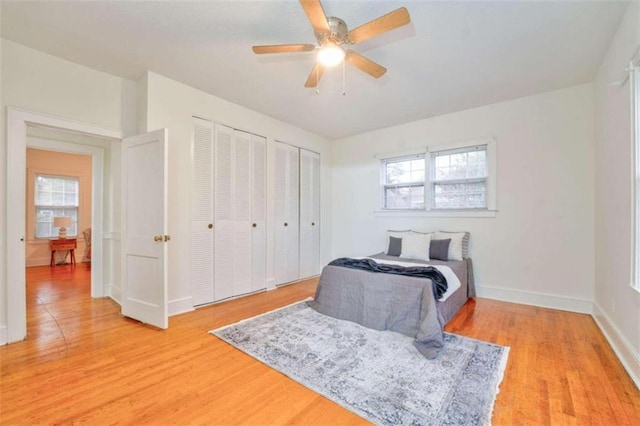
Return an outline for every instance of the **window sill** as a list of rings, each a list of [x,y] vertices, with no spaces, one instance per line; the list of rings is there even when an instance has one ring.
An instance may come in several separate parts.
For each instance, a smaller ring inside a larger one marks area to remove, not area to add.
[[[494,218],[497,214],[497,210],[481,210],[459,211],[437,211],[415,210],[374,210],[374,217],[422,217],[445,218]]]

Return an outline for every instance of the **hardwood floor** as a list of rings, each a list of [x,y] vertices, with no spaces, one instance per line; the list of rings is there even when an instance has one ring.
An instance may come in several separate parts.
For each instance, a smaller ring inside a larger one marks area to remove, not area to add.
[[[73,269],[69,266],[29,268],[27,272],[28,318],[29,335],[26,341],[1,347],[0,424],[7,424],[260,424],[364,424],[364,420],[258,362],[207,333],[212,329],[312,296],[317,282],[312,280],[271,291],[199,309],[194,312],[171,317],[169,330],[161,331],[119,316],[119,305],[109,299],[90,299],[90,273],[84,263]],[[640,393],[626,373],[590,316],[482,299],[468,302],[447,327],[447,331],[512,347],[509,360],[495,407],[493,421],[495,425],[538,424],[640,425]]]

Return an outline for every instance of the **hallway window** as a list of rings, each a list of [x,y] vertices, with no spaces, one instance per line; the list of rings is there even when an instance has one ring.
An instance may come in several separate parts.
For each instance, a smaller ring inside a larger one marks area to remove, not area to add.
[[[53,226],[54,217],[61,216],[68,216],[72,218],[72,226],[67,228],[67,233],[68,237],[76,237],[78,234],[77,227],[79,203],[79,177],[58,176],[38,174],[35,180],[35,200],[36,230],[35,234],[36,238],[53,238],[57,237],[59,229]]]

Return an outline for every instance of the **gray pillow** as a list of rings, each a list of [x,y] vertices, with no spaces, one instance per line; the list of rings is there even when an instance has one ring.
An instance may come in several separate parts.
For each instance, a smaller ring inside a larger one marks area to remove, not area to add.
[[[445,261],[448,260],[448,256],[449,246],[451,242],[451,239],[432,239],[430,245],[429,251],[429,255],[430,259],[441,260]]]
[[[393,237],[389,237],[389,245],[387,253],[390,256],[398,256],[398,258],[401,254],[402,244],[402,238]]]

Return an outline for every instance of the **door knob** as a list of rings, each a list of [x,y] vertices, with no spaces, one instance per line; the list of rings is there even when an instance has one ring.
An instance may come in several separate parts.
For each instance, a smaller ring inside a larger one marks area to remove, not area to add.
[[[163,241],[163,237],[161,236],[155,236],[154,239],[155,242],[161,242]]]
[[[168,235],[165,235],[164,237],[164,241],[166,242],[170,240],[172,238]]]
[[[312,222],[311,225],[314,226],[315,226],[315,222]]]
[[[256,222],[255,224],[254,222],[252,225],[253,228],[256,228],[257,226]]]
[[[213,224],[211,223],[209,223],[208,226],[209,229],[212,229],[213,228]]]
[[[289,225],[288,224],[286,221],[284,224],[285,227]]]

